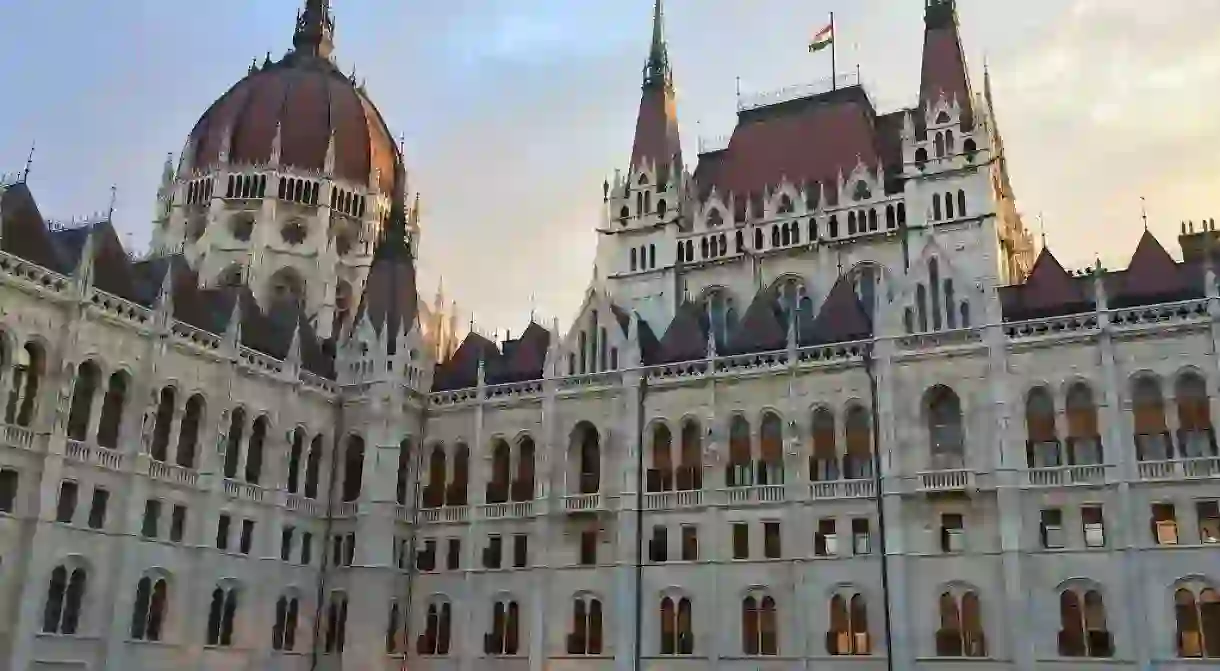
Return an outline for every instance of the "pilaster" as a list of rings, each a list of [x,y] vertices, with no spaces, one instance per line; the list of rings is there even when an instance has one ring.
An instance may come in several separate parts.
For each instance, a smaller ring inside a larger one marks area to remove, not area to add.
[[[614,671],[633,671],[635,655],[640,654],[635,636],[642,611],[650,600],[647,594],[638,602],[640,572],[637,567],[642,551],[637,525],[637,517],[642,500],[637,484],[640,476],[638,467],[642,446],[637,438],[639,423],[642,419],[646,392],[641,385],[642,373],[637,371],[623,373],[620,393],[616,399],[618,407],[616,427],[602,449],[603,464],[608,453],[622,455],[617,470],[621,472],[618,511],[615,522],[616,532],[613,606],[616,612],[614,623]],[[605,493],[607,476],[611,471],[603,466],[602,479],[603,502],[607,500]]]

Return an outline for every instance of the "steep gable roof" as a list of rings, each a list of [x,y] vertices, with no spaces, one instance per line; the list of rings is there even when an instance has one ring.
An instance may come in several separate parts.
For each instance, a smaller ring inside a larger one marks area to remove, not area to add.
[[[49,232],[47,225],[26,183],[17,183],[6,188],[0,198],[0,249],[13,255],[56,272],[67,273],[72,270],[62,260]]]
[[[1153,234],[1145,230],[1139,241],[1126,270],[1108,275],[1106,285],[1110,303],[1115,307],[1183,300],[1202,296],[1202,288],[1191,283],[1186,272],[1169,254]]]
[[[654,359],[656,363],[669,363],[695,360],[705,358],[707,354],[707,334],[704,314],[700,304],[685,300],[679,307],[658,344]]]
[[[813,321],[807,334],[803,332],[799,334],[798,340],[800,345],[825,344],[868,339],[872,337],[873,329],[871,319],[862,306],[851,281],[846,277],[840,277],[830,291]]]
[[[764,290],[758,293],[729,338],[729,353],[734,354],[773,351],[784,349],[787,343],[787,331],[778,313],[774,291]]]

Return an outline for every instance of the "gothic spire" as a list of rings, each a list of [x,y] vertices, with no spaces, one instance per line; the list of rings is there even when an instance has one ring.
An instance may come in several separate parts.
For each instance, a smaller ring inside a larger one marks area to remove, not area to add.
[[[644,87],[657,85],[672,86],[671,73],[664,33],[664,17],[662,0],[655,0],[652,35],[649,54],[644,73]]]
[[[662,0],[655,0],[651,43],[648,57],[644,70],[642,93],[631,159],[630,170],[636,170],[646,163],[654,167],[660,173],[667,174],[671,166],[681,172],[681,151],[672,76],[664,33],[664,17]]]
[[[329,0],[305,0],[304,10],[297,15],[293,41],[294,49],[298,53],[311,55],[328,59],[333,50],[334,21],[331,13]]]

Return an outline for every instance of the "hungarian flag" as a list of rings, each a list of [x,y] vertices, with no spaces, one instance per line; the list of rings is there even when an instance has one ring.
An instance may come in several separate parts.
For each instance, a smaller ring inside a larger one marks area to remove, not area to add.
[[[815,53],[829,46],[833,43],[834,37],[833,23],[826,26],[814,35],[808,47],[810,53]]]

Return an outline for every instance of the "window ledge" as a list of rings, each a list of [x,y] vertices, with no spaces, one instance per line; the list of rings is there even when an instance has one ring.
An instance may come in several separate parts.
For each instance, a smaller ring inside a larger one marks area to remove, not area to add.
[[[988,656],[975,657],[959,656],[934,656],[917,656],[915,661],[922,662],[947,663],[967,663],[990,662],[1008,662],[1010,660]]]
[[[156,641],[144,639],[134,639],[128,638],[125,642],[130,645],[134,645],[156,647],[164,647],[168,648],[177,647],[177,643],[165,641],[164,640]]]
[[[101,641],[103,637],[89,634],[64,634],[52,632],[39,632],[36,636],[37,638],[71,640],[84,641]]]

